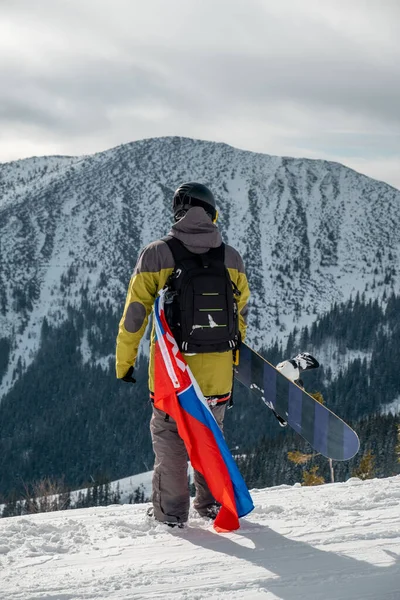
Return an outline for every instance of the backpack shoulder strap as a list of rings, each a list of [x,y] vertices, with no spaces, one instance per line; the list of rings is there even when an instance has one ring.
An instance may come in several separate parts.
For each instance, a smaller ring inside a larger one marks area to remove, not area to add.
[[[223,263],[225,263],[225,244],[222,242],[220,246],[214,248],[210,248],[208,252],[206,254],[209,258],[213,260],[217,260]]]
[[[167,244],[170,249],[174,259],[175,263],[179,263],[183,260],[193,258],[193,254],[185,247],[183,243],[176,238],[168,235],[160,239]]]
[[[168,245],[174,258],[175,262],[179,262],[186,259],[195,257],[221,261],[221,262],[225,263],[225,244],[223,243],[218,247],[214,248],[210,248],[206,253],[202,254],[198,254],[190,252],[181,241],[174,237],[169,235],[168,235],[160,239]]]

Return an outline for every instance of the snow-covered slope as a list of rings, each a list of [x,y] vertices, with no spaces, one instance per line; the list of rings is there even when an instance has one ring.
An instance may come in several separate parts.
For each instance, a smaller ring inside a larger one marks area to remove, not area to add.
[[[139,488],[144,494],[144,498],[147,499],[151,497],[152,489],[152,483],[153,471],[150,471],[142,473],[111,482],[110,487],[111,492],[116,493],[118,490],[120,494],[120,501],[123,505],[129,503],[129,498],[134,495],[135,491]],[[71,501],[73,505],[77,500],[80,493],[84,495],[87,493],[87,488],[81,488],[83,489],[71,492]]]
[[[209,523],[191,513],[190,524],[185,530],[177,530],[152,523],[146,515],[147,505],[114,506],[12,518],[0,520],[0,600],[82,600],[92,598],[103,600],[130,600],[152,598],[183,600],[235,600],[264,598],[270,600],[398,600],[400,596],[400,477],[363,482],[352,479],[346,483],[310,488],[284,486],[252,492],[256,508],[243,522],[240,531],[229,534],[216,534]]]
[[[5,393],[35,355],[40,343],[40,330],[44,316],[53,324],[67,319],[67,304],[81,308],[83,300],[95,309],[110,310],[119,318],[127,284],[140,248],[153,239],[167,232],[171,221],[171,201],[174,189],[184,180],[198,180],[210,185],[215,193],[220,211],[220,224],[225,240],[237,247],[244,257],[252,291],[249,338],[256,348],[278,335],[282,338],[296,325],[308,324],[334,301],[344,300],[359,290],[376,297],[385,288],[400,290],[400,228],[400,192],[383,183],[372,180],[336,163],[276,157],[238,150],[226,145],[175,137],[139,141],[91,156],[76,158],[60,157],[36,158],[0,165],[0,338],[11,339],[12,347],[8,368],[3,379],[0,394]],[[90,359],[90,348],[83,343],[82,354]]]

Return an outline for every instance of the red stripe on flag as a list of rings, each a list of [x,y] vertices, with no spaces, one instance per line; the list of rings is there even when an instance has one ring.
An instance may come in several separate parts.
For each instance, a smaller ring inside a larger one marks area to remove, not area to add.
[[[155,351],[155,386],[154,403],[155,407],[170,415],[176,422],[179,435],[183,440],[193,468],[204,476],[211,493],[221,505],[219,513],[214,523],[215,529],[220,532],[228,532],[239,528],[238,510],[236,505],[235,494],[229,469],[210,425],[202,421],[202,409],[206,410],[208,417],[212,419],[212,426],[218,427],[207,405],[203,403],[204,397],[198,395],[187,370],[187,366],[173,338],[165,319],[164,311],[159,309],[159,299],[157,299],[155,312],[157,340]],[[181,405],[177,394],[181,394],[182,402],[185,395],[184,403],[189,399],[193,390],[193,403],[188,410]],[[191,409],[196,407],[192,414]],[[241,483],[245,484],[240,476]]]
[[[183,410],[178,405],[174,418],[177,423],[179,433],[187,448],[190,448],[190,460],[194,469],[202,473],[214,498],[222,505],[213,526],[229,531],[239,528],[239,522],[231,479],[228,470],[219,450],[212,432],[209,428]]]
[[[219,531],[231,531],[239,528],[239,522],[231,479],[228,471],[212,432],[209,428],[182,409],[174,388],[170,380],[160,351],[156,347],[156,393],[154,403],[155,407],[170,415],[177,423],[178,432],[184,443],[192,465],[194,469],[202,473],[213,496],[222,506],[213,526]]]

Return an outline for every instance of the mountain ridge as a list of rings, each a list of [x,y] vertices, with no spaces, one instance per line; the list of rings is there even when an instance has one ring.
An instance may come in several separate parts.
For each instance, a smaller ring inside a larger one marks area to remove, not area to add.
[[[0,205],[2,249],[0,257],[0,317],[1,337],[11,341],[10,361],[0,389],[0,397],[13,385],[15,369],[20,361],[23,371],[32,360],[40,345],[40,330],[45,316],[53,325],[67,318],[66,306],[81,307],[83,299],[100,310],[110,310],[117,322],[122,311],[126,287],[140,249],[150,241],[166,233],[172,220],[171,202],[174,190],[183,180],[201,180],[213,189],[220,209],[220,228],[225,241],[235,246],[243,255],[252,292],[248,340],[257,348],[278,336],[284,340],[293,328],[308,325],[335,301],[341,301],[358,292],[364,292],[374,298],[385,290],[399,290],[400,234],[396,231],[400,216],[400,192],[337,163],[312,159],[293,159],[240,150],[226,144],[175,137],[164,137],[137,141],[84,157],[50,157],[26,159],[0,165]]]
[[[222,147],[226,147],[235,151],[246,153],[248,155],[252,154],[256,156],[287,159],[295,161],[308,161],[311,163],[325,163],[342,167],[370,180],[381,183],[397,192],[399,189],[386,181],[370,176],[344,164],[338,161],[306,157],[295,157],[288,155],[280,155],[261,152],[235,146],[224,142],[220,142],[199,138],[192,138],[184,136],[161,136],[155,137],[143,138],[124,143],[102,150],[97,151],[93,153],[72,155],[66,154],[35,155],[9,161],[0,161],[0,167],[19,164],[28,161],[45,159],[70,160],[83,160],[117,150],[126,147],[141,143],[151,142],[156,140],[160,141],[167,140],[184,140],[192,142],[204,143]]]

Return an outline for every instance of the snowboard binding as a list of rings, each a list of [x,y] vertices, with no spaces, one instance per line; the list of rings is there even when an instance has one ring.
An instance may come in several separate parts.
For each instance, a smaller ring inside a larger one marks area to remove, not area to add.
[[[304,387],[300,378],[300,374],[304,371],[314,369],[319,367],[319,362],[310,354],[306,352],[303,352],[288,360],[286,360],[278,364],[276,367],[283,375],[301,387]],[[297,383],[301,381],[301,385]]]
[[[319,362],[310,354],[306,352],[303,352],[290,359],[279,363],[276,367],[283,375],[295,383],[304,390],[304,384],[300,376],[302,371],[314,369],[319,367]],[[287,427],[287,422],[284,418],[277,414],[273,407],[272,403],[266,401],[267,406],[271,409],[274,415],[282,427]]]

